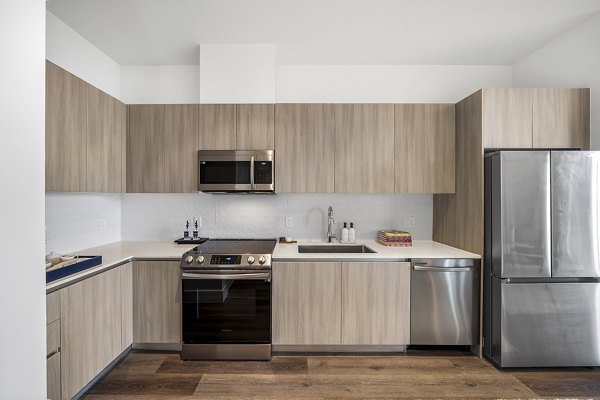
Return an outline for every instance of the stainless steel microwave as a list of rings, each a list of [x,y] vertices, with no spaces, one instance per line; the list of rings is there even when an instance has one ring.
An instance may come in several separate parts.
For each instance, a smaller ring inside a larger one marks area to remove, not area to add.
[[[274,193],[275,189],[274,178],[274,150],[198,150],[198,176],[199,181],[198,188],[200,192],[219,193]]]

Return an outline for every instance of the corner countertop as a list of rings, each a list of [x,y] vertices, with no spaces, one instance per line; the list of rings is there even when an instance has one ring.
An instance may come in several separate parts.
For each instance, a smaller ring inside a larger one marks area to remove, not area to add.
[[[384,246],[373,240],[359,240],[351,245],[366,245],[377,253],[298,253],[298,245],[324,245],[331,244],[316,240],[299,240],[298,243],[285,244],[279,243],[276,246],[272,258],[274,262],[330,261],[379,262],[394,262],[420,258],[454,258],[481,259],[480,255],[462,250],[433,241],[413,241],[412,247],[398,247]],[[334,245],[344,246],[347,244],[335,244]]]
[[[119,241],[100,246],[73,252],[71,254],[97,256],[102,256],[102,264],[83,271],[49,283],[46,286],[46,294],[101,272],[134,260],[180,260],[183,254],[198,245],[192,244],[181,245],[166,241]]]

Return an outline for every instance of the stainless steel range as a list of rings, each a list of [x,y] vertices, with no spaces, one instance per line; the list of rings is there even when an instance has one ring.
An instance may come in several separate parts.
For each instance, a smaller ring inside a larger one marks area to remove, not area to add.
[[[271,360],[271,257],[276,243],[274,239],[220,239],[208,241],[185,253],[181,261],[182,291],[182,349],[181,358],[185,360]]]

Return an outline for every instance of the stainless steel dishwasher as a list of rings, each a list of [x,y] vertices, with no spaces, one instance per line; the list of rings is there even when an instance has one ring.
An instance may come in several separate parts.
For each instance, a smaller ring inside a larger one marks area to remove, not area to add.
[[[413,259],[411,271],[411,334],[410,345],[470,345],[478,343],[479,331],[479,293],[480,281],[479,260],[469,259]]]

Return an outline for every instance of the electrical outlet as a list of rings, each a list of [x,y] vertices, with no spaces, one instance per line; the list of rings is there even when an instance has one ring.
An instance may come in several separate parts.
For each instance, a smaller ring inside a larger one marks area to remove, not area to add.
[[[405,227],[410,228],[416,227],[415,226],[415,217],[411,216],[407,217],[404,217],[404,223]]]
[[[285,226],[288,227],[293,227],[293,217],[289,216],[286,216],[285,219]]]
[[[98,229],[101,230],[105,230],[107,226],[107,221],[104,219],[100,219],[98,223]]]

